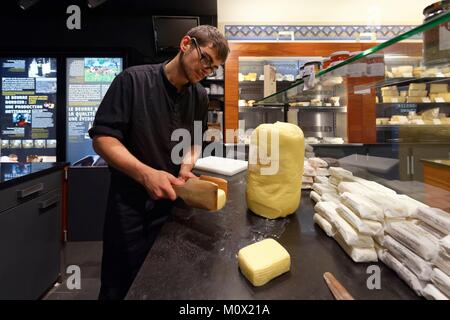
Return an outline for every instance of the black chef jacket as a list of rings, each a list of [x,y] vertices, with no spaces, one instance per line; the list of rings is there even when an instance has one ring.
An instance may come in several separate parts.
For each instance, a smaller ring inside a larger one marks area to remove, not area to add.
[[[93,126],[89,131],[91,138],[97,135],[105,135],[114,137],[121,141],[130,152],[139,160],[155,169],[166,171],[176,176],[179,170],[179,165],[175,165],[171,160],[171,150],[179,141],[171,142],[171,133],[178,128],[187,128],[194,139],[194,121],[202,121],[202,136],[207,128],[207,121],[208,99],[206,91],[200,84],[187,85],[180,93],[168,80],[164,71],[164,64],[130,67],[115,78],[98,109]],[[113,174],[120,174],[115,170],[111,168]]]
[[[171,140],[172,131],[178,128],[187,128],[194,138],[194,120],[203,122],[201,135],[207,128],[207,112],[208,100],[206,91],[200,84],[188,85],[180,92],[168,81],[164,71],[164,64],[131,67],[115,78],[98,109],[93,126],[89,131],[90,136],[105,135],[117,138],[140,161],[158,170],[163,170],[177,176],[180,167],[171,161],[171,148],[179,142]],[[123,299],[162,226],[171,211],[172,202],[168,200],[153,201],[143,186],[119,171],[111,167],[111,180],[103,236],[103,251],[100,299]]]

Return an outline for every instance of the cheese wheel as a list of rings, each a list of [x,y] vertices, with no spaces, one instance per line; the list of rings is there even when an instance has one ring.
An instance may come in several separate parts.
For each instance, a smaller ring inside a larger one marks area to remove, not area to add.
[[[246,197],[248,208],[256,214],[271,219],[275,219],[280,217],[284,217],[295,212],[299,206],[301,195],[302,178],[304,167],[304,138],[302,130],[297,126],[293,124],[280,122],[273,124],[263,124],[257,127],[252,134],[251,138],[249,154],[249,164],[247,176]]]

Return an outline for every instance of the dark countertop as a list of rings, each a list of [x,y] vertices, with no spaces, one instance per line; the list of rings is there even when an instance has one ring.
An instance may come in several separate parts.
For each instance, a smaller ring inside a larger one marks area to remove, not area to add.
[[[328,238],[325,233],[313,223],[313,203],[309,196],[309,192],[303,192],[300,206],[296,213],[283,219],[268,220],[253,214],[247,210],[245,196],[245,171],[232,177],[225,177],[229,182],[229,192],[227,204],[221,211],[213,213],[195,209],[176,209],[171,219],[166,223],[131,287],[126,299],[215,299],[225,300],[232,299],[273,299],[278,300],[301,299],[334,299],[323,279],[323,272],[331,271],[356,299],[420,299],[392,270],[380,263],[354,263],[332,238]],[[291,255],[291,270],[260,287],[253,287],[239,271],[236,255],[240,248],[268,237],[273,237],[282,244]],[[365,284],[370,274],[366,273],[367,267],[373,264],[379,265],[381,272],[381,290],[369,290]]]
[[[431,164],[441,166],[447,169],[450,169],[450,159],[421,159],[421,161]]]
[[[0,163],[0,189],[6,188],[38,177],[58,170],[62,170],[69,163],[61,162],[57,162],[55,163]]]

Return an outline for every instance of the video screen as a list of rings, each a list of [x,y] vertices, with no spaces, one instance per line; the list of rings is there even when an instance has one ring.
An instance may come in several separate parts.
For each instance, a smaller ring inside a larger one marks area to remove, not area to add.
[[[0,100],[0,125],[1,155],[0,162],[56,162],[56,106],[57,84],[57,63],[56,58],[43,57],[9,58],[0,57],[0,89],[1,93]]]
[[[66,103],[67,107],[67,160],[72,164],[87,156],[95,155],[88,132],[92,125],[98,108],[111,83],[114,79],[123,69],[123,59],[119,57],[83,57],[81,58],[67,58],[66,82],[67,88],[67,99]]]

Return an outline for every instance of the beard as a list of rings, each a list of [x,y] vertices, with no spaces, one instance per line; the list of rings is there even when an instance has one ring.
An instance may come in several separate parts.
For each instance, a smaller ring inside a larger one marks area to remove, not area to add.
[[[190,71],[188,66],[185,60],[184,54],[182,53],[181,52],[180,59],[180,68],[184,76],[188,81],[190,84],[194,84],[198,82],[200,82],[199,81],[195,79]]]

